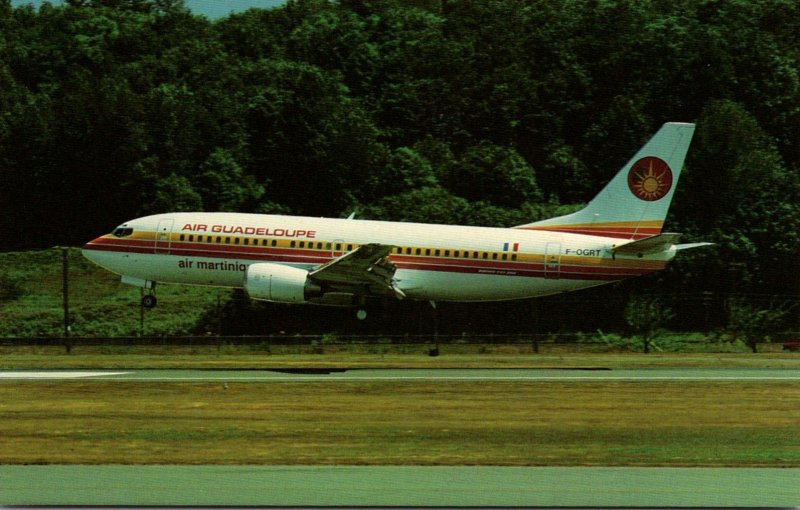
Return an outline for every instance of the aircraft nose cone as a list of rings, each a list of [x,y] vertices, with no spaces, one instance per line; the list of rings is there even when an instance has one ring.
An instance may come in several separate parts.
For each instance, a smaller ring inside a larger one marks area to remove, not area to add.
[[[107,238],[101,237],[86,243],[81,250],[83,256],[90,261],[98,266],[113,272],[118,272],[122,261],[119,256],[119,253],[114,251],[113,247],[108,245]]]
[[[97,261],[97,255],[98,253],[96,239],[94,239],[84,244],[81,250],[82,255],[89,260],[96,263]]]

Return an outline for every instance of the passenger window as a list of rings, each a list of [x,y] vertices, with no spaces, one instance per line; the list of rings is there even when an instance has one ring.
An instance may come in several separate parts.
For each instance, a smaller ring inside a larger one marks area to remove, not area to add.
[[[271,242],[271,246],[274,247],[278,246],[277,245],[277,240],[273,239]]]
[[[249,245],[249,238],[244,238],[243,244],[246,246]]]
[[[240,243],[240,238],[236,237],[235,239],[234,237],[234,243],[235,245],[239,245]]]
[[[195,241],[194,240],[194,235],[189,235],[188,241],[189,240],[191,242]]]
[[[498,256],[497,252],[492,254],[492,259],[495,260],[497,260]]]
[[[332,244],[330,243],[325,243],[325,249],[327,250],[331,250],[332,246]]]
[[[431,250],[430,249],[426,249],[425,251],[425,255],[428,256],[432,255],[431,254]]]
[[[512,254],[512,258],[511,259],[512,261],[516,261],[517,260],[517,256],[516,254]]]
[[[180,234],[179,239],[180,241],[184,241],[185,239],[185,234]]]
[[[217,236],[216,239],[216,243],[219,244],[220,244],[222,239],[221,236]]]
[[[445,257],[449,257],[450,256],[450,252],[449,250],[445,250],[444,255]]]
[[[483,252],[482,257],[484,259],[488,259],[488,254],[487,252]]]
[[[421,249],[419,248],[417,248],[415,252],[416,255],[420,255],[421,253]]]
[[[479,257],[479,253],[477,252],[473,252],[473,259],[478,259]]]
[[[302,248],[306,247],[305,246],[305,241],[300,241],[299,243],[299,247]]]
[[[408,247],[407,249],[406,247],[406,254],[409,255],[412,253],[412,248]]]
[[[343,246],[339,243],[338,242],[335,246],[335,251],[341,251],[341,246]]]
[[[297,247],[296,246],[296,241],[292,240],[290,243],[290,247],[293,248]]]
[[[230,244],[231,239],[230,237],[226,237],[225,240],[225,244]]]
[[[506,253],[503,253],[502,256],[502,260],[507,260],[508,256]]]
[[[323,244],[322,242],[318,242],[317,244],[317,248],[318,250],[322,249]]]
[[[353,249],[353,244],[348,244],[348,251],[352,251]]]
[[[436,249],[434,254],[436,255],[434,256],[440,256],[440,250],[438,249]]]

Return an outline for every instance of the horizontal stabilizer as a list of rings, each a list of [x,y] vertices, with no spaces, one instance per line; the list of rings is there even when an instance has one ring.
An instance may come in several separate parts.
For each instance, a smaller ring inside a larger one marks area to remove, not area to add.
[[[643,254],[656,253],[668,250],[678,241],[682,234],[676,233],[665,233],[619,245],[614,245],[611,250],[615,254],[621,253],[624,254]]]
[[[695,248],[714,245],[716,243],[704,242],[697,242],[699,243],[694,243],[680,244],[675,246],[676,250],[682,250]]]

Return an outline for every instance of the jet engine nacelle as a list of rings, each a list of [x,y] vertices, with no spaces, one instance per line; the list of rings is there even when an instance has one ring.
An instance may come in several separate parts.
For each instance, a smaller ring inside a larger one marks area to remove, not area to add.
[[[308,271],[290,266],[271,263],[256,263],[250,265],[245,274],[244,286],[249,296],[254,299],[290,303],[302,303],[321,295],[321,290],[319,286],[308,279]]]

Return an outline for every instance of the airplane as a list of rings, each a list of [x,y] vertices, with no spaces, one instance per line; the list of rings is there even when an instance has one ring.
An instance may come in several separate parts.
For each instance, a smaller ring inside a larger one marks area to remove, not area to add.
[[[500,228],[365,220],[350,218],[343,219],[219,212],[181,212],[153,215],[124,222],[110,233],[87,242],[81,253],[94,263],[121,276],[122,282],[148,289],[140,304],[147,309],[156,306],[156,283],[243,288],[252,300],[357,307],[358,319],[366,318],[365,299],[386,296],[399,299],[460,302],[513,300],[578,290],[660,271],[680,251],[713,243],[677,244],[681,234],[661,232],[694,131],[694,124],[667,122],[583,209],[566,215],[509,228]]]

